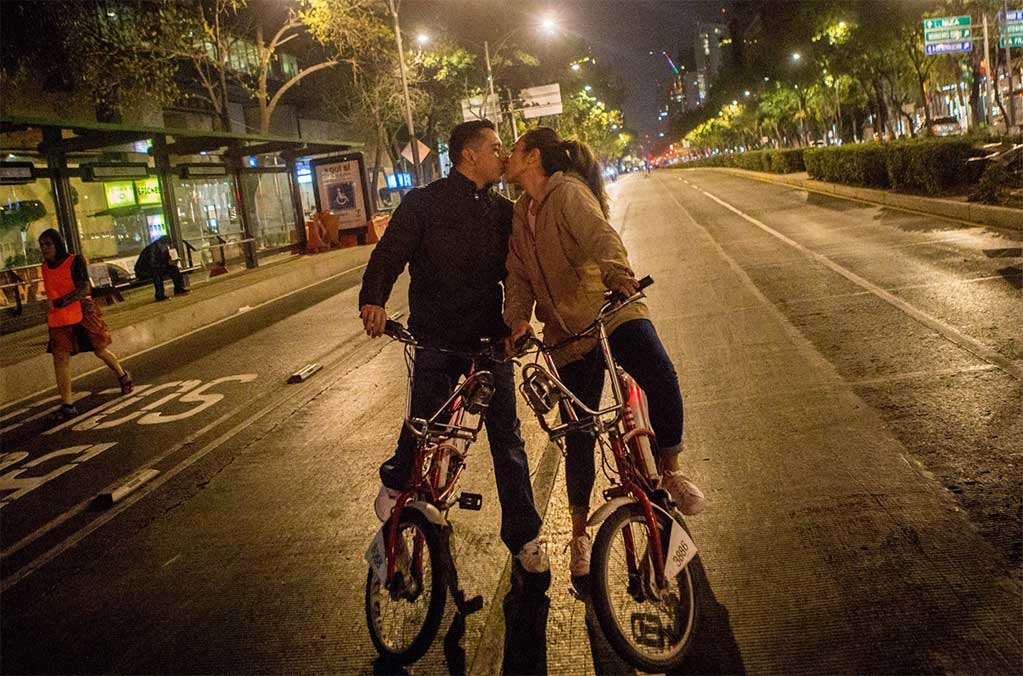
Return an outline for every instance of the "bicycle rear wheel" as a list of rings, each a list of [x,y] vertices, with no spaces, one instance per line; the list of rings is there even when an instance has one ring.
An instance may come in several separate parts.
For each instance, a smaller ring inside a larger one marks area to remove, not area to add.
[[[665,589],[657,590],[650,551],[649,535],[642,507],[637,503],[629,503],[615,510],[602,524],[594,542],[591,561],[591,595],[599,623],[606,637],[621,657],[637,668],[649,672],[664,672],[678,668],[685,659],[696,629],[699,587],[691,571],[693,561],[684,567]],[[654,510],[663,546],[668,546],[671,523],[666,515]],[[630,571],[628,552],[631,548],[635,570]]]
[[[372,641],[378,652],[389,661],[396,664],[408,664],[422,657],[435,639],[443,614],[446,597],[446,559],[442,549],[445,545],[439,528],[429,522],[417,511],[410,509],[403,511],[399,524],[396,573],[390,587],[381,582],[371,568],[368,573],[365,598],[367,623]]]

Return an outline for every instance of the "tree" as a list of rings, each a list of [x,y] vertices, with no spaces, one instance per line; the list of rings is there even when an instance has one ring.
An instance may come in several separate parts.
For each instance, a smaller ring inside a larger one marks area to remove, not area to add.
[[[201,0],[193,5],[168,5],[167,13],[180,28],[176,33],[177,39],[164,44],[165,53],[172,58],[179,58],[188,62],[198,84],[206,94],[207,99],[219,120],[222,130],[230,130],[230,123],[228,109],[228,83],[237,79],[229,64],[230,56],[244,32],[238,11],[246,6],[246,0]]]
[[[147,106],[175,103],[179,93],[176,80],[177,64],[172,60],[159,58],[159,45],[173,39],[173,29],[165,19],[166,4],[152,0],[83,0],[78,2],[3,2],[3,32],[4,70],[8,76],[20,66],[32,75],[26,84],[36,90],[45,89],[86,97],[99,120],[114,122]]]
[[[254,86],[243,79],[243,83],[258,102],[260,114],[260,130],[263,135],[270,131],[271,118],[276,107],[285,93],[303,79],[315,72],[335,66],[339,63],[337,59],[329,58],[304,68],[282,84],[275,92],[270,93],[268,83],[271,65],[281,47],[304,33],[306,29],[303,13],[290,9],[287,18],[268,41],[265,39],[262,22],[256,21],[256,45],[259,63]]]

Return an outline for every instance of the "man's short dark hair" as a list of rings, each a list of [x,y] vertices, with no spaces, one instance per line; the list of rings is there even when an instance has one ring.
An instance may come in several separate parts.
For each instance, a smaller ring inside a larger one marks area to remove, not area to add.
[[[471,144],[478,139],[483,129],[490,129],[496,131],[494,123],[487,119],[473,120],[456,125],[452,130],[448,145],[449,157],[453,165],[457,167],[462,162],[462,151],[466,146]]]

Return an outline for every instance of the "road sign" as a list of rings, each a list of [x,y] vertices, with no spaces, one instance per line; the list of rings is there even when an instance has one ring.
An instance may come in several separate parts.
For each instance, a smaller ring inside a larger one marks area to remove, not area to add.
[[[1023,47],[1023,35],[1019,35],[1014,37],[1006,38],[1000,38],[999,43],[999,47],[1003,48],[1008,47],[1012,48],[1015,47]]]
[[[552,115],[562,114],[562,101],[559,83],[520,90],[520,96],[523,101],[522,108],[523,115],[526,119]]]
[[[937,42],[957,41],[972,38],[972,28],[959,28],[957,29],[946,29],[934,31],[925,31],[925,42],[930,43]]]
[[[1003,12],[999,11],[998,14],[998,22],[1003,24],[1003,16],[1007,16],[1008,23],[1019,22],[1023,21],[1023,9],[1020,10],[1012,10],[1007,12],[1007,15],[1003,15]]]
[[[956,16],[950,17],[926,19],[923,21],[925,30],[930,30],[948,28],[954,28],[962,26],[971,26],[971,16]]]
[[[953,42],[931,43],[925,45],[925,53],[928,55],[938,55],[972,51],[972,42],[968,41],[962,41],[958,42]]]
[[[418,145],[419,158],[421,162],[429,154],[430,150],[429,146],[426,145],[417,139],[416,141]],[[411,143],[407,143],[401,153],[401,156],[410,162],[414,162]]]
[[[1002,25],[1000,28],[1000,34],[1002,37],[1006,36],[1023,35],[1023,21],[1018,23],[1010,23],[1006,25]]]
[[[500,113],[500,105],[498,96],[495,94],[486,97],[480,96],[476,96],[461,100],[463,121],[469,121],[483,119],[489,119],[493,121],[497,119]]]

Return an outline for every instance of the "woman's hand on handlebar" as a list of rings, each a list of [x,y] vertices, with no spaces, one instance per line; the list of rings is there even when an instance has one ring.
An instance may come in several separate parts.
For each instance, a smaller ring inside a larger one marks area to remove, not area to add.
[[[509,355],[514,355],[518,353],[520,347],[516,344],[523,336],[532,335],[532,328],[529,322],[525,320],[517,320],[510,326],[511,334],[505,340],[505,353]]]
[[[625,298],[629,298],[637,293],[641,290],[640,281],[630,275],[624,275],[614,280],[610,290],[620,294]]]
[[[383,335],[387,318],[386,310],[381,306],[369,304],[365,304],[360,309],[360,313],[366,334],[372,338],[376,338]]]

